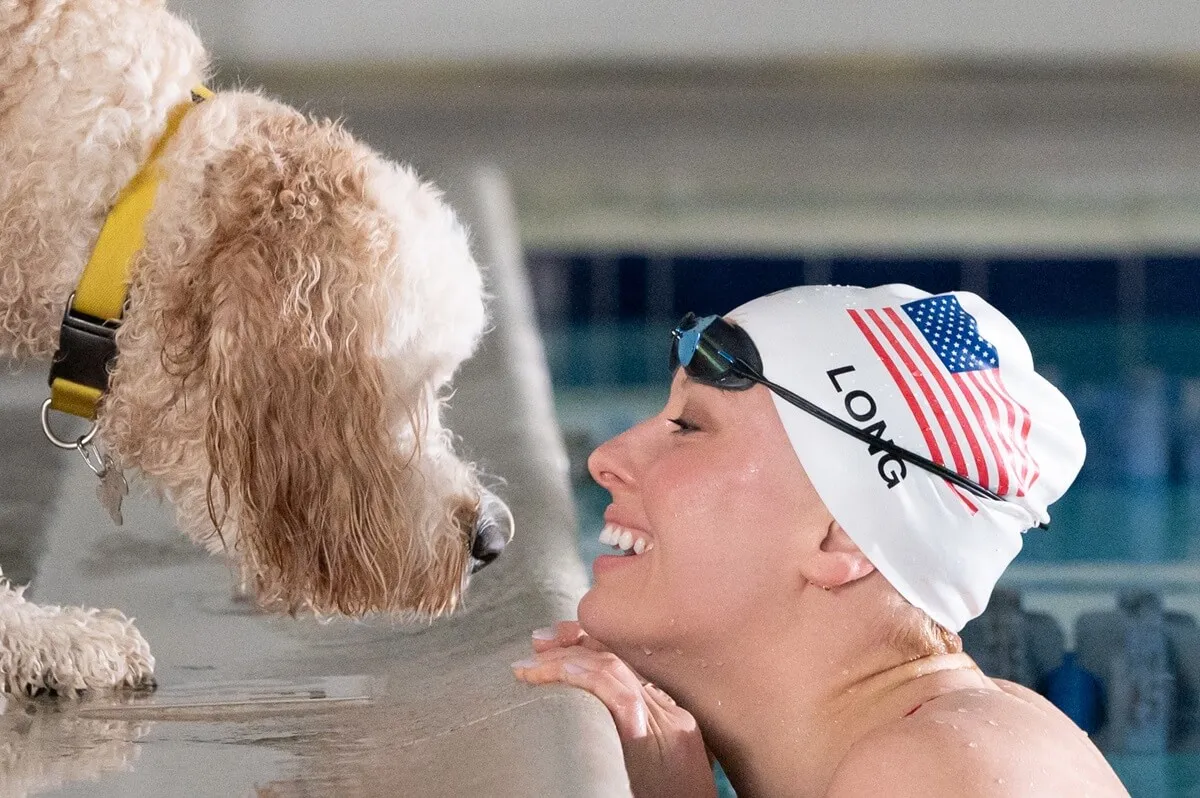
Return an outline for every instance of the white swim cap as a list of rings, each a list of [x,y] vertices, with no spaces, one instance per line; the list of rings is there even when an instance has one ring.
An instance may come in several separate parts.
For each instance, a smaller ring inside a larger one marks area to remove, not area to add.
[[[810,286],[788,289],[751,301],[726,315],[749,333],[760,353],[765,377],[866,431],[933,460],[1004,497],[1002,502],[983,498],[835,428],[772,393],[777,410],[800,461],[827,508],[872,563],[906,599],[955,633],[984,610],[994,585],[1021,548],[1023,531],[1050,520],[1046,509],[1071,485],[1083,462],[1086,447],[1069,400],[1035,371],[1027,342],[1011,322],[981,298],[966,291],[935,295],[899,283],[875,288]]]

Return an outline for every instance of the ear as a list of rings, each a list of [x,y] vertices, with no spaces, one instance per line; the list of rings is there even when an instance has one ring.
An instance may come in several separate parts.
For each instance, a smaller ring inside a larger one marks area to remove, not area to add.
[[[826,589],[840,587],[866,577],[875,571],[875,567],[867,558],[840,525],[835,521],[830,521],[826,534],[817,550],[811,553],[806,560],[802,569],[802,575],[807,582]]]
[[[421,385],[401,385],[388,356],[388,283],[404,231],[367,197],[366,183],[374,156],[335,124],[314,122],[279,106],[246,122],[235,148],[208,168],[203,206],[196,223],[210,225],[209,246],[193,263],[182,264],[166,289],[164,366],[182,379],[203,433],[209,468],[207,499],[212,524],[229,544],[263,603],[324,613],[413,612],[428,616],[451,610],[458,599],[468,562],[467,534],[479,497],[434,491],[420,470],[421,446],[430,408]],[[430,517],[453,517],[455,522],[430,523]]]

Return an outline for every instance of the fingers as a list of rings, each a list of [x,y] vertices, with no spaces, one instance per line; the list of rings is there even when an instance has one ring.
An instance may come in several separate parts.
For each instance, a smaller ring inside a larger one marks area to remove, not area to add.
[[[533,630],[532,643],[535,652],[547,651],[556,648],[578,645],[587,637],[577,622],[569,621],[555,623],[552,627]]]
[[[663,710],[675,708],[674,701],[662,691],[653,687],[653,693],[646,693],[642,686],[647,683],[622,660],[585,633],[577,621],[561,621],[549,628],[535,630],[532,636],[535,658],[512,664],[517,679],[533,684],[563,683],[591,692],[609,709],[623,739],[638,739],[647,733],[647,714],[649,710]]]
[[[626,768],[634,795],[716,796],[710,761],[696,719],[659,687],[647,682],[621,659],[593,641],[574,622],[566,622],[535,636],[536,655],[512,665],[516,678],[530,684],[562,683],[585,690],[600,700],[609,711],[621,741]]]
[[[613,653],[603,650],[596,650],[582,646],[570,646],[563,648],[556,648],[536,653],[532,659],[513,664],[519,678],[529,681],[525,672],[533,672],[535,679],[540,674],[554,676],[560,673],[561,666],[571,663],[577,668],[585,668],[591,670],[605,670],[614,674],[631,689],[639,689],[646,681],[632,670],[628,665]],[[540,681],[555,681],[555,677]]]
[[[617,657],[607,652],[598,652],[578,646],[548,651],[533,659],[512,664],[517,678],[531,684],[562,683],[583,689],[597,697],[609,710],[622,740],[640,740],[649,733],[648,702],[640,678]],[[658,698],[651,698],[656,707],[663,705]]]
[[[664,709],[676,706],[676,703],[672,697],[652,683],[646,682],[643,686],[647,696]]]
[[[573,646],[580,646],[596,651],[607,651],[605,647],[587,635],[576,621],[561,621],[548,628],[534,630],[532,637],[532,645],[535,652],[541,652]]]

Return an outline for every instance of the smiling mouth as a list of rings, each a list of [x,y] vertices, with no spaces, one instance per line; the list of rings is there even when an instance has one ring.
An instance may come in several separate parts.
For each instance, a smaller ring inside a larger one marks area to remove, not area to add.
[[[651,550],[654,545],[652,541],[648,541],[637,531],[628,529],[612,523],[606,523],[599,536],[599,543],[611,546],[627,555],[633,556],[640,555]]]

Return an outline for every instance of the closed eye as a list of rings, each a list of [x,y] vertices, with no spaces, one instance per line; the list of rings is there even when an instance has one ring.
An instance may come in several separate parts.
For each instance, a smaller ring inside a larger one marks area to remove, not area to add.
[[[699,427],[681,417],[677,418],[669,419],[670,423],[677,425],[678,429],[674,432],[681,435],[699,430]]]

